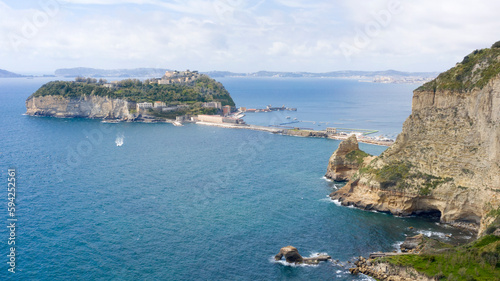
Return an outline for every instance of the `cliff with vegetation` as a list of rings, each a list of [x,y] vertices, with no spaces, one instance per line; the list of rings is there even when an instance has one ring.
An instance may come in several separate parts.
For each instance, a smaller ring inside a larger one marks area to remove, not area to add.
[[[367,157],[370,155],[365,152],[360,150],[357,139],[355,135],[351,135],[348,139],[340,143],[338,149],[334,152],[330,158],[325,177],[337,181],[345,181],[350,179],[357,171],[363,163],[367,161],[369,162],[374,157]]]
[[[340,200],[343,205],[352,205],[362,208],[388,212],[398,215],[406,215],[426,213],[438,214],[442,222],[475,229],[481,234],[494,233],[500,226],[500,43],[496,43],[489,49],[477,50],[465,57],[463,61],[451,69],[441,74],[434,80],[415,90],[412,105],[412,113],[404,123],[402,132],[398,137],[395,144],[378,157],[362,165],[343,188],[331,194],[331,198]]]
[[[352,274],[362,273],[373,277],[379,280],[395,281],[434,280],[473,280],[496,281],[500,280],[500,236],[486,235],[475,241],[461,246],[455,246],[431,239],[420,234],[414,237],[408,237],[401,247],[401,253],[374,253],[367,259],[361,257],[354,263],[357,267],[349,269]]]
[[[211,109],[202,107],[202,103],[207,102],[217,101],[224,105],[235,106],[234,102],[229,94],[222,84],[202,74],[200,77],[193,81],[163,85],[154,80],[141,81],[136,79],[130,79],[109,83],[104,80],[78,78],[74,81],[53,81],[42,86],[26,100],[27,114],[32,115],[63,117],[106,118],[128,120],[133,118],[132,114],[135,110],[135,103],[160,101],[168,105],[176,106],[180,104],[185,105],[182,110],[174,111],[164,114],[160,112],[154,112],[150,114],[162,117],[173,117],[187,113],[198,114],[212,114]]]

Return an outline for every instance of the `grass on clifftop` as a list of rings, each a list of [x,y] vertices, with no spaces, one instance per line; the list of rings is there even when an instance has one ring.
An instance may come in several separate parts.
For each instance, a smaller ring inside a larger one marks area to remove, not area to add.
[[[388,262],[395,265],[412,267],[430,277],[434,277],[438,280],[478,280],[491,281],[500,280],[500,236],[487,235],[481,238],[473,243],[448,249],[445,253],[410,255],[402,255],[383,258],[380,261]]]
[[[428,91],[435,92],[441,90],[447,90],[459,92],[465,92],[477,88],[481,89],[493,78],[500,74],[500,41],[495,43],[492,47],[488,49],[476,50],[465,57],[461,63],[457,63],[457,65],[449,70],[440,74],[437,78],[427,83],[416,89],[416,91]]]

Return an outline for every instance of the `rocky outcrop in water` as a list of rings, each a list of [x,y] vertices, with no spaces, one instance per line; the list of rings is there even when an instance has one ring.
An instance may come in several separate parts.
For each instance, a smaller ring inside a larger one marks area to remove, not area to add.
[[[463,62],[414,91],[412,111],[394,145],[356,173],[344,187],[331,194],[331,198],[340,200],[343,205],[353,205],[359,208],[390,212],[397,215],[406,215],[432,212],[440,215],[441,222],[476,228],[480,234],[493,232],[499,227],[492,224],[500,214],[500,47],[476,51],[465,58]]]
[[[72,98],[54,95],[54,96],[49,95],[47,96],[32,96],[26,100],[26,106],[27,110],[26,114],[30,115],[39,116],[66,117],[95,118],[111,119],[130,120],[135,117],[129,113],[128,102],[120,99],[113,99],[108,97],[96,96],[84,96]]]
[[[337,181],[346,181],[350,179],[358,170],[363,163],[365,158],[369,156],[368,154],[360,150],[358,144],[357,138],[355,135],[351,135],[348,139],[345,140],[340,143],[338,149],[334,152],[330,158],[325,177]]]
[[[288,246],[281,248],[279,253],[275,256],[275,260],[278,261],[285,257],[286,262],[290,263],[299,264],[317,264],[322,261],[326,261],[331,259],[331,257],[326,255],[321,255],[314,257],[307,258],[303,258],[295,247],[291,246]]]
[[[281,248],[279,253],[275,256],[275,260],[280,260],[284,257],[287,262],[292,263],[302,263],[303,261],[303,257],[301,256],[296,248],[292,246],[287,246],[282,248]]]

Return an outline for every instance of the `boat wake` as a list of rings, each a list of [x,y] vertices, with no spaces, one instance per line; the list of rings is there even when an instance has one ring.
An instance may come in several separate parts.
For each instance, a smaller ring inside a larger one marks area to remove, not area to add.
[[[116,146],[120,147],[122,146],[124,142],[124,138],[123,134],[119,134],[115,140],[115,142]]]

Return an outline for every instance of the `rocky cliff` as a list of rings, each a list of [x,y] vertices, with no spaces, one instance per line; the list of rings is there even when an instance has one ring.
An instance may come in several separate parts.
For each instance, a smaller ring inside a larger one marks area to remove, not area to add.
[[[365,160],[364,159],[366,156],[367,160],[365,161],[370,161],[370,158],[368,154],[360,150],[358,144],[357,139],[355,135],[351,135],[347,140],[342,141],[339,145],[338,149],[330,157],[326,175],[325,176],[330,179],[337,181],[346,181],[350,179],[358,170]]]
[[[488,49],[477,50],[466,57],[463,62],[414,91],[411,114],[405,122],[403,128],[394,145],[374,160],[360,168],[343,188],[331,194],[331,198],[340,200],[344,205],[352,205],[362,208],[390,212],[397,215],[406,215],[431,212],[439,215],[442,222],[460,225],[477,229],[480,233],[495,231],[495,226],[491,226],[500,211],[500,47]]]
[[[96,118],[115,119],[128,120],[133,119],[133,115],[129,114],[128,102],[121,99],[113,99],[108,97],[88,95],[90,96],[70,97],[66,97],[55,95],[48,95],[46,96],[32,96],[26,100],[26,106],[27,110],[26,114],[40,116],[67,117]]]

